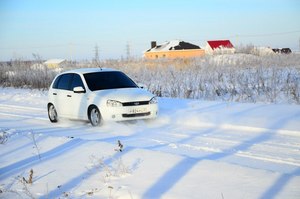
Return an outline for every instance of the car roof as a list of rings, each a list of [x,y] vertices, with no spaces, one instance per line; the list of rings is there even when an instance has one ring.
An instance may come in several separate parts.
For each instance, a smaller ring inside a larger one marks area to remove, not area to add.
[[[71,73],[84,74],[98,72],[104,72],[117,71],[119,71],[114,69],[108,68],[78,68],[80,69],[76,69],[63,72],[64,73]]]

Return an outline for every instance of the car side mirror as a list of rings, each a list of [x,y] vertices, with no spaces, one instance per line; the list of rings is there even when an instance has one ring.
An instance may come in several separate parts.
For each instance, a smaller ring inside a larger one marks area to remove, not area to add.
[[[138,87],[142,89],[148,90],[147,86],[145,84],[139,83],[138,82]]]
[[[86,92],[84,88],[80,86],[76,87],[74,87],[73,90],[74,93],[85,93]]]

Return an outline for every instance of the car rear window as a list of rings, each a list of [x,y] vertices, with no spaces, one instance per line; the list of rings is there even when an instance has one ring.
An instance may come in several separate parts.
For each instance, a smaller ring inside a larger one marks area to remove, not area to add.
[[[91,91],[102,90],[110,89],[129,88],[134,88],[138,87],[130,78],[123,73],[118,71],[109,71],[107,72],[100,72],[90,73],[84,74],[84,77],[88,86]]]
[[[58,81],[57,88],[59,89],[66,90],[70,90],[70,83],[73,76],[73,74],[63,74]]]
[[[53,84],[52,88],[56,89],[69,90],[73,90],[75,86],[76,87],[81,86],[84,90],[84,86],[80,76],[81,75],[70,73],[66,74],[65,74],[58,76]]]

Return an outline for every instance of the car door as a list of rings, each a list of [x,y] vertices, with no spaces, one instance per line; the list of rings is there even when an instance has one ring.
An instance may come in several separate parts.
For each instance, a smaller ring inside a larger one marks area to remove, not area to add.
[[[72,80],[71,83],[71,87],[72,93],[70,94],[71,96],[69,100],[69,106],[71,107],[70,114],[71,117],[77,119],[86,119],[87,111],[87,95],[86,90],[80,75],[78,74],[73,74]],[[76,87],[81,87],[85,90],[82,92],[74,92],[74,88]]]
[[[58,78],[60,78],[57,84],[57,89],[54,90],[52,94],[55,95],[55,101],[54,101],[58,114],[64,117],[70,117],[72,108],[70,105],[70,103],[73,91],[71,91],[70,85],[71,87],[71,82],[73,75],[72,73],[65,73],[67,74],[63,74]]]

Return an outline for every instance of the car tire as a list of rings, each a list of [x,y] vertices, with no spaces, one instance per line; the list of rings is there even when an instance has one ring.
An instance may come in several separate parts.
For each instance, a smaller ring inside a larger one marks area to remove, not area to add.
[[[53,123],[59,122],[58,121],[58,116],[55,106],[53,104],[49,104],[48,107],[48,114],[49,120]]]
[[[99,110],[96,106],[92,106],[90,107],[89,108],[88,113],[88,117],[90,122],[92,125],[93,126],[100,126],[102,118],[101,119],[101,115]]]

